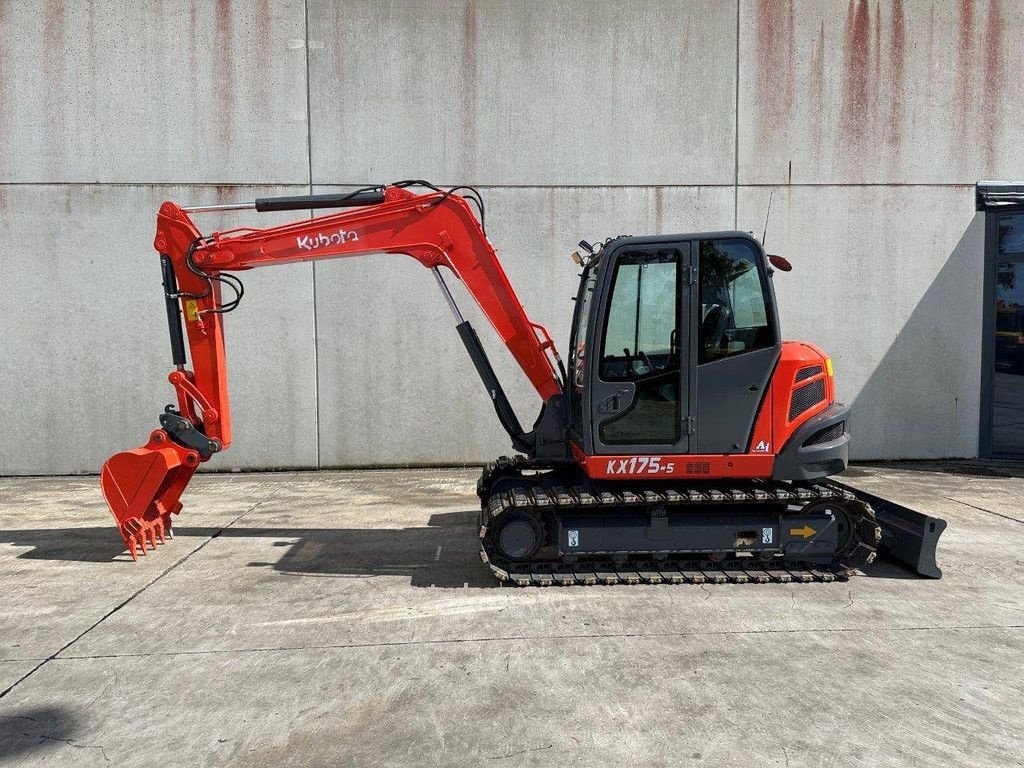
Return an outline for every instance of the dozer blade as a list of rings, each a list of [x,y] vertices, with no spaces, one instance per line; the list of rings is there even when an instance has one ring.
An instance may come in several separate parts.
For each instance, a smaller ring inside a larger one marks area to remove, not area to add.
[[[116,454],[104,463],[100,476],[101,489],[131,557],[136,561],[139,554],[146,555],[148,548],[154,549],[168,537],[172,537],[171,516],[181,511],[180,497],[200,462],[198,453],[171,441],[163,430],[157,430],[152,435],[149,443],[141,448]]]
[[[936,552],[938,541],[947,524],[945,520],[927,515],[843,483],[831,480],[833,484],[847,490],[872,507],[882,532],[878,547],[881,554],[906,565],[920,575],[938,580],[943,575],[937,564]]]

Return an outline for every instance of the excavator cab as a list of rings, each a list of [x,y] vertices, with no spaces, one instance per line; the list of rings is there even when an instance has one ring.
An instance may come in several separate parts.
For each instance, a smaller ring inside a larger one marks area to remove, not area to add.
[[[723,232],[697,235],[616,238],[586,263],[579,289],[569,355],[569,392],[573,438],[587,455],[747,454],[756,417],[782,350],[776,305],[765,254],[756,240],[744,232]]]

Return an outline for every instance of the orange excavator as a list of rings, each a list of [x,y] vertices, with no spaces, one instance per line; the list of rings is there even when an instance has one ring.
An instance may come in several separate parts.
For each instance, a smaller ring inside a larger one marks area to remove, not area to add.
[[[112,456],[101,469],[101,488],[133,559],[164,540],[196,468],[232,444],[223,318],[241,302],[245,289],[237,273],[260,266],[371,254],[410,256],[432,272],[469,355],[517,455],[487,464],[478,483],[480,558],[499,580],[519,585],[663,582],[834,581],[872,562],[880,547],[926,575],[937,576],[934,547],[945,524],[828,480],[848,466],[850,407],[836,401],[832,361],[813,343],[782,341],[772,282],[773,268],[789,270],[787,260],[766,254],[757,239],[740,231],[610,238],[596,247],[582,240],[573,258],[582,269],[566,363],[545,328],[529,319],[486,235],[484,201],[471,187],[440,188],[417,179],[341,193],[264,199],[231,205],[184,207],[165,201],[157,217],[155,247],[160,257],[173,364],[169,378],[178,402],[166,407],[146,446]],[[462,281],[535,389],[542,404],[531,429],[523,429],[472,326],[464,318],[447,283],[452,278]],[[190,216],[216,210],[308,210],[321,208],[345,210],[268,229],[236,229],[203,235]]]

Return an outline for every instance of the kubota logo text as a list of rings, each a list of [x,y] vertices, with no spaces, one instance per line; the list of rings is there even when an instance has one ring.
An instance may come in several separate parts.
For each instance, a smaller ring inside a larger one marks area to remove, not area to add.
[[[340,245],[345,243],[358,241],[358,234],[354,231],[339,229],[338,231],[330,234],[326,233],[296,237],[297,248],[300,250],[310,251],[327,247],[333,245]]]

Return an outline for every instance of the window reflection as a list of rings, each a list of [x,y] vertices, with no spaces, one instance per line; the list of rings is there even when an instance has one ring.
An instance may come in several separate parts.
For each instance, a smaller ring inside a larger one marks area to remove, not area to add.
[[[1005,214],[1000,215],[998,220],[999,238],[998,250],[1000,255],[1019,253],[1024,253],[1024,211],[1019,213]]]
[[[775,343],[774,334],[769,322],[768,309],[759,271],[757,267],[757,253],[748,242],[740,240],[723,240],[702,242],[700,261],[700,297],[701,311],[699,333],[700,356],[698,362],[703,363],[771,346]]]
[[[600,375],[604,381],[634,381],[634,397],[630,406],[621,414],[603,422],[600,427],[601,440],[607,444],[636,443],[676,443],[681,435],[679,324],[679,252],[673,249],[627,252],[618,258],[608,310],[600,362]]]

